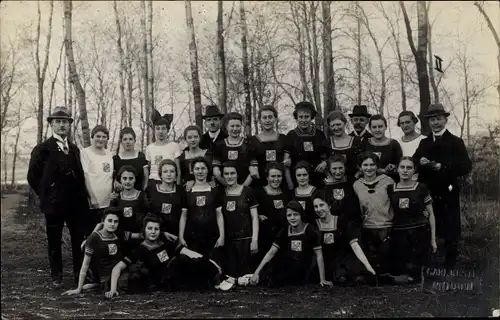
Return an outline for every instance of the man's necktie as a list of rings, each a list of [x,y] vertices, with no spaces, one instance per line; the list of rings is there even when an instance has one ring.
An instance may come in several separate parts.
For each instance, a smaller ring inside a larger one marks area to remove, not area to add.
[[[69,150],[67,146],[65,145],[67,144],[63,144],[63,152],[67,155],[69,152]]]

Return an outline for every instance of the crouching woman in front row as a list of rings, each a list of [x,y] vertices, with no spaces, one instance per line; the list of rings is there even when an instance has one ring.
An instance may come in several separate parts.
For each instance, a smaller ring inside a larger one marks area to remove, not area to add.
[[[278,287],[286,285],[305,285],[308,281],[309,275],[314,266],[313,256],[316,256],[317,267],[319,271],[320,286],[331,286],[332,282],[325,280],[325,271],[320,239],[318,231],[313,225],[304,222],[305,212],[300,203],[295,200],[291,200],[287,205],[286,215],[288,226],[282,229],[278,234],[275,241],[255,271],[250,281],[252,285],[259,282],[261,272],[266,265],[278,254],[274,263],[268,267],[265,273],[270,274],[269,285],[274,287]]]
[[[118,281],[123,271],[128,267],[138,261],[143,261],[148,271],[147,282],[157,288],[170,291],[179,289],[183,287],[194,287],[202,289],[208,289],[215,286],[217,280],[220,276],[221,272],[220,266],[213,261],[198,253],[188,249],[180,244],[178,240],[173,241],[166,238],[160,231],[161,220],[155,214],[148,214],[145,218],[143,224],[144,241],[129,255],[125,257],[115,265],[112,271],[110,290],[105,293],[106,298],[111,298],[118,295]]]

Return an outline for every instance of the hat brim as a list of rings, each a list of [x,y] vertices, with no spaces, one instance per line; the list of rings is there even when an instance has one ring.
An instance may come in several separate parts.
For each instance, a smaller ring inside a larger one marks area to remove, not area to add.
[[[65,119],[69,121],[71,124],[74,120],[74,119],[70,117],[60,116],[50,116],[48,117],[47,118],[47,122],[49,122],[49,123],[54,119]]]
[[[215,117],[222,118],[224,117],[224,114],[216,114],[212,115],[203,115],[202,118],[203,119]]]
[[[450,113],[448,112],[439,112],[435,113],[429,114],[424,115],[424,118],[429,118],[438,116],[442,116],[442,115],[446,117],[450,116]]]
[[[352,113],[347,115],[351,118],[357,116],[362,116],[370,118],[372,115],[367,113],[365,114],[354,114]]]

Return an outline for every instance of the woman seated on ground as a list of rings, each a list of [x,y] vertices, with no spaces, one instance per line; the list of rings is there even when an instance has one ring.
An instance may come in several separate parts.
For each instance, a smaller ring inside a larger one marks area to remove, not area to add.
[[[130,165],[124,165],[119,170],[116,177],[122,188],[121,192],[117,194],[115,198],[111,201],[111,206],[116,207],[120,209],[120,223],[119,232],[140,233],[142,220],[148,211],[145,192],[140,190],[135,189],[135,180],[137,176],[137,173],[134,167]],[[125,242],[123,248],[123,253],[127,254],[141,242],[137,239],[130,239]]]
[[[314,223],[316,217],[313,206],[312,202],[314,194],[319,190],[317,187],[310,184],[311,180],[311,167],[309,163],[305,161],[299,161],[295,166],[293,172],[295,176],[297,182],[297,186],[294,190],[292,197],[292,199],[297,200],[301,205],[305,212],[304,222],[310,223]]]
[[[278,254],[275,260],[264,273],[269,275],[268,282],[270,286],[277,287],[285,285],[303,285],[307,283],[309,279],[309,275],[314,265],[313,256],[316,256],[316,261],[319,273],[320,286],[331,286],[332,282],[325,280],[325,273],[323,257],[318,230],[312,225],[304,222],[305,212],[301,205],[297,201],[293,200],[286,205],[288,226],[279,232],[273,245],[267,253],[253,274],[250,283],[255,285],[259,282],[261,273],[266,265]]]
[[[421,280],[421,268],[427,265],[431,247],[434,252],[437,248],[435,234],[435,219],[432,204],[432,199],[427,188],[424,184],[414,181],[412,177],[415,171],[415,166],[412,157],[403,157],[398,166],[399,182],[388,187],[388,193],[394,213],[393,227],[391,237],[392,274],[402,276],[399,281],[404,282]]]
[[[147,277],[142,280],[160,289],[170,290],[177,290],[185,286],[207,289],[206,285],[214,286],[221,274],[221,269],[219,265],[206,257],[183,246],[176,240],[167,240],[160,231],[161,220],[155,214],[148,214],[145,218],[143,231],[145,239],[131,254],[126,256],[113,267],[111,275],[111,282],[109,290],[104,294],[108,299],[118,295],[118,281],[123,271],[133,264],[139,261],[143,262],[148,271]]]
[[[108,207],[103,211],[102,220],[103,225],[101,230],[92,232],[85,242],[85,253],[79,276],[78,285],[76,289],[63,292],[62,295],[72,295],[79,294],[84,290],[90,289],[98,287],[105,288],[106,282],[110,279],[112,268],[122,259],[121,241],[115,233],[117,230],[121,213],[120,208]],[[84,285],[88,270],[92,263],[93,269],[98,274],[94,274],[92,278],[98,282],[87,285]]]
[[[161,182],[150,188],[148,195],[148,201],[150,212],[155,214],[160,218],[161,222],[160,227],[162,231],[165,231],[175,235],[178,235],[180,217],[183,210],[185,210],[184,195],[184,190],[180,185],[176,185],[177,170],[178,170],[175,162],[170,159],[163,159],[158,165],[158,172]]]
[[[388,276],[388,262],[390,246],[390,233],[394,214],[387,193],[387,186],[394,184],[394,180],[385,174],[377,174],[379,158],[374,152],[366,151],[360,157],[359,162],[363,176],[354,183],[353,188],[359,200],[361,210],[362,224],[362,245],[366,254],[368,259],[374,267],[377,274],[383,276]]]
[[[350,220],[349,213],[344,211],[333,214],[332,209],[328,203],[326,194],[322,192],[318,192],[314,198],[314,208],[318,218],[316,222],[321,235],[322,249],[324,258],[326,279],[342,285],[347,283],[353,280],[357,283],[363,283],[362,274],[365,269],[372,274],[376,274],[366,257],[359,243],[361,236],[358,221],[354,221]]]
[[[225,189],[222,196],[222,211],[224,218],[225,225],[224,230],[226,239],[224,248],[225,250],[225,262],[224,267],[225,273],[232,278],[228,281],[234,281],[241,276],[251,273],[253,256],[258,252],[259,221],[258,214],[258,203],[253,191],[250,187],[240,185],[238,182],[237,164],[232,161],[222,163],[222,172],[226,185]]]

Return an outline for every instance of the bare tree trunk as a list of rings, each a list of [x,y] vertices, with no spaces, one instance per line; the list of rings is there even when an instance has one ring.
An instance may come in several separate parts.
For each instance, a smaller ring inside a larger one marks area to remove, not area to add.
[[[148,40],[146,24],[146,9],[145,0],[142,0],[141,3],[142,12],[140,21],[142,33],[142,37],[143,49],[141,50],[142,60],[142,79],[144,88],[143,92],[145,113],[147,122],[151,122],[151,116],[153,111],[149,97],[148,67]],[[150,126],[146,126],[146,145],[149,145],[152,139],[152,130],[150,130]]]
[[[119,79],[121,115],[120,122],[120,128],[126,127],[127,117],[127,108],[125,94],[125,66],[124,51],[122,45],[122,31],[118,12],[116,0],[113,3],[117,35],[117,40],[116,42],[119,60],[120,61],[119,68]]]
[[[153,48],[152,37],[153,15],[153,5],[151,0],[148,0],[146,8],[148,9],[147,16],[147,20],[146,24],[147,30],[147,38],[148,72],[148,78],[149,84],[148,86],[149,92],[148,92],[151,110],[155,110],[154,87],[154,79],[153,56]]]
[[[190,35],[190,42],[189,46],[190,56],[191,78],[192,82],[193,95],[195,110],[195,117],[196,125],[203,129],[202,113],[201,94],[201,90],[198,71],[198,58],[196,41],[193,18],[192,16],[191,1],[189,0],[185,0],[186,19],[187,25]]]
[[[425,1],[417,1],[418,29],[418,48],[416,48],[412,37],[412,31],[409,18],[404,4],[402,1],[398,1],[402,10],[405,22],[409,44],[415,59],[417,71],[420,97],[420,110],[419,117],[422,125],[421,132],[426,135],[431,132],[428,121],[424,116],[428,112],[428,108],[430,104],[430,96],[429,79],[427,71],[427,44],[428,22],[425,13],[426,8]]]
[[[64,47],[64,42],[62,42],[61,45],[59,60],[57,68],[54,76],[51,82],[51,86],[50,90],[48,108],[48,112],[49,116],[51,114],[52,102],[55,90],[55,85],[61,65],[62,61],[62,55]],[[48,129],[49,126],[46,126],[45,130],[44,139],[45,140],[47,139]]]
[[[132,54],[130,44],[130,34],[126,41],[127,58],[126,69],[127,82],[128,102],[128,126],[132,128],[132,124],[133,96],[133,89],[134,91],[133,84],[134,86],[133,81],[134,80],[132,68]]]
[[[37,138],[37,142],[41,144],[43,135],[44,115],[43,109],[44,107],[44,85],[46,73],[47,69],[50,50],[51,37],[52,29],[52,23],[54,3],[52,0],[50,2],[50,12],[49,17],[45,51],[45,58],[42,67],[41,65],[39,53],[41,21],[41,16],[40,1],[37,2],[38,6],[38,22],[37,26],[36,47],[36,67],[38,99],[37,121],[38,123]]]
[[[319,53],[317,39],[318,38],[317,33],[317,28],[316,24],[317,22],[316,15],[319,4],[318,2],[311,1],[310,4],[310,12],[311,10],[310,19],[312,27],[313,53],[313,57],[314,75],[312,79],[313,85],[313,94],[316,107],[319,115],[322,114],[322,108],[320,90],[320,78],[319,80],[320,66]],[[326,105],[324,108],[326,109]]]
[[[323,22],[324,23],[323,30],[323,55],[324,59],[323,63],[324,81],[324,104],[325,118],[328,113],[334,110],[334,96],[333,98],[334,90],[333,68],[332,45],[332,39],[331,35],[332,31],[331,23],[330,2],[328,1],[321,2],[322,6]]]
[[[137,71],[137,78],[139,93],[140,116],[140,124],[139,124],[141,132],[141,150],[144,150],[145,144],[145,139],[147,135],[146,127],[147,128],[145,116],[143,98],[143,92],[141,80],[141,74]],[[141,69],[139,65],[141,63],[137,62],[137,69],[138,71]]]
[[[429,22],[429,12],[432,1],[429,1],[425,12],[426,18],[428,22],[428,51],[429,55],[428,65],[430,81],[433,91],[434,103],[439,103],[439,93],[438,86],[437,86],[434,74],[433,58],[432,43],[432,27],[430,23]]]
[[[257,100],[256,85],[256,81],[254,75],[256,67],[256,65],[254,61],[254,50],[250,50],[250,64],[251,68],[249,74],[250,84],[250,88],[252,95],[253,106],[254,114],[254,124],[255,129],[254,131],[256,135],[258,132],[258,124],[259,122],[257,110],[257,104],[258,104]]]
[[[218,6],[217,29],[217,44],[216,42],[217,50],[217,62],[216,66],[217,70],[217,84],[218,102],[219,106],[224,114],[228,112],[227,105],[227,84],[225,60],[224,38],[223,17],[223,1],[218,0]]]
[[[90,146],[90,138],[89,125],[86,106],[86,99],[85,92],[80,82],[74,57],[72,42],[73,44],[72,35],[72,1],[66,0],[64,2],[65,31],[65,39],[64,39],[69,68],[70,78],[70,83],[74,86],[78,101],[83,143],[84,148]]]
[[[17,159],[19,155],[18,149],[20,136],[21,134],[21,129],[22,125],[21,120],[20,111],[18,112],[18,116],[17,123],[18,121],[17,127],[16,136],[13,148],[12,170],[11,173],[11,187],[14,187],[15,183],[15,177],[16,169]]]
[[[294,24],[297,30],[298,53],[299,55],[299,73],[301,81],[302,100],[306,100],[306,98],[312,101],[313,99],[311,94],[308,88],[307,82],[305,60],[305,51],[303,37],[304,37],[302,27],[303,23],[300,19],[300,16],[294,2],[289,3],[291,10],[292,16]]]
[[[247,38],[248,33],[245,15],[244,1],[240,1],[240,15],[242,31],[241,38],[242,36],[242,46],[243,68],[243,82],[245,97],[245,119],[246,125],[245,129],[247,137],[250,137],[252,132],[251,128],[252,126],[252,112],[251,97],[249,79],[250,75],[249,74],[248,53]]]
[[[361,69],[361,62],[362,58],[361,43],[361,23],[359,11],[359,2],[355,1],[356,12],[357,28],[356,40],[357,44],[357,63],[356,67],[357,77],[357,82],[358,86],[357,91],[357,104],[361,106],[362,100],[362,92]]]
[[[8,169],[7,165],[8,161],[8,151],[7,146],[8,148],[7,139],[7,134],[4,134],[3,137],[2,150],[3,148],[3,162],[2,160],[3,167],[3,171],[4,175],[3,177],[4,185],[7,185],[8,175]],[[32,190],[30,187],[30,194]]]
[[[500,38],[498,32],[496,31],[494,26],[491,20],[480,3],[481,2],[475,1],[474,4],[478,9],[485,19],[497,45],[498,51],[497,59],[499,78],[497,87],[499,102],[498,106],[500,109]],[[500,8],[500,2],[499,4],[499,10]]]

